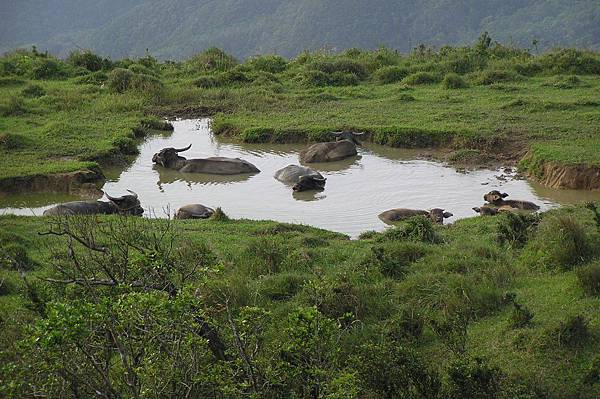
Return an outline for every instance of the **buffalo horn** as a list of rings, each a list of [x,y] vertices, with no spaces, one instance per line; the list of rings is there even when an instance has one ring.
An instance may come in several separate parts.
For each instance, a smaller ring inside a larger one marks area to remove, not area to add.
[[[176,151],[177,153],[189,150],[191,148],[192,144],[188,145],[187,147],[180,149],[175,149],[175,153]]]

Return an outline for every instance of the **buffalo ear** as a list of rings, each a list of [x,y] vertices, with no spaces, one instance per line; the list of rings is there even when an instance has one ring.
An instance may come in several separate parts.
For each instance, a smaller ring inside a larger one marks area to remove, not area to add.
[[[480,213],[481,212],[481,208],[477,207],[474,207],[471,209],[477,213]]]
[[[444,218],[449,218],[453,216],[453,214],[449,212],[444,212],[443,215]]]
[[[500,193],[501,198],[505,198],[509,196],[510,195],[506,193],[502,193],[501,195]]]

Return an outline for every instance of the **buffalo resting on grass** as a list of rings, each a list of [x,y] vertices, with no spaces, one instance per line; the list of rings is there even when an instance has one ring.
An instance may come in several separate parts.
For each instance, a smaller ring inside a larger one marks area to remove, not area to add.
[[[113,197],[107,194],[108,202],[104,201],[79,201],[69,202],[57,205],[44,211],[43,215],[48,216],[81,215],[108,214],[113,214],[137,216],[141,216],[144,212],[137,195],[134,191],[126,190],[132,194],[119,197]]]
[[[293,185],[292,188],[294,191],[323,190],[326,182],[326,179],[318,172],[310,168],[296,165],[290,165],[277,171],[274,176],[278,180],[286,184]]]
[[[451,212],[446,212],[442,209],[438,208],[431,209],[430,211],[409,209],[400,208],[386,211],[377,216],[386,224],[392,224],[416,216],[424,216],[437,224],[443,224],[445,218],[449,218],[453,216]]]
[[[256,173],[261,172],[258,168],[252,164],[244,160],[237,158],[213,157],[202,159],[187,159],[179,155],[179,153],[189,150],[191,147],[191,143],[189,146],[181,149],[171,148],[166,148],[155,154],[152,159],[153,162],[167,168],[177,170],[184,173],[198,173],[222,175],[230,175]]]
[[[357,155],[357,148],[360,144],[357,139],[365,133],[360,133],[345,131],[343,132],[335,132],[332,134],[336,137],[336,141],[319,143],[314,144],[300,152],[300,159],[302,163],[308,163],[331,162]]]

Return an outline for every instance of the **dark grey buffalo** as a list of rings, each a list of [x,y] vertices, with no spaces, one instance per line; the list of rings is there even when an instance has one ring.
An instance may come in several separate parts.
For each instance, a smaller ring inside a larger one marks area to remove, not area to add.
[[[429,211],[399,208],[386,211],[377,216],[384,222],[388,224],[392,224],[415,216],[424,216],[429,219],[433,222],[439,224],[443,224],[445,218],[449,218],[453,216],[453,214],[449,212],[445,212],[443,209],[435,208]]]
[[[166,168],[177,170],[184,173],[198,173],[222,175],[230,175],[256,173],[261,172],[258,168],[252,164],[244,160],[237,158],[213,157],[202,159],[187,159],[179,155],[180,152],[186,151],[191,148],[191,143],[189,146],[181,149],[171,148],[166,148],[155,154],[151,160],[155,163],[161,165]]]
[[[175,219],[206,219],[210,217],[214,212],[214,210],[203,205],[199,204],[189,204],[191,205],[186,205],[178,209],[175,215]]]
[[[498,214],[499,210],[499,208],[495,206],[488,204],[486,204],[480,207],[476,207],[472,208],[475,212],[480,214],[482,216],[494,216]]]
[[[286,184],[293,185],[292,188],[294,191],[323,190],[326,182],[326,179],[318,172],[310,168],[296,165],[290,165],[274,173],[274,177],[278,180]]]
[[[536,211],[540,209],[538,205],[534,203],[529,201],[515,200],[505,200],[504,198],[510,196],[506,193],[502,193],[496,190],[494,190],[484,195],[484,200],[493,205],[499,208],[502,207],[509,207],[518,210],[532,211]]]
[[[330,142],[317,143],[300,152],[300,158],[301,162],[306,163],[331,162],[340,160],[357,155],[357,148],[360,144],[357,138],[363,135],[365,133],[360,133],[346,131],[342,132],[335,132],[332,134],[336,137],[336,141]]]
[[[108,214],[114,214],[140,216],[145,212],[140,204],[137,194],[127,189],[132,194],[119,197],[112,197],[107,194],[108,202],[102,201],[78,201],[65,203],[57,205],[47,210],[42,213],[46,216],[79,215]]]

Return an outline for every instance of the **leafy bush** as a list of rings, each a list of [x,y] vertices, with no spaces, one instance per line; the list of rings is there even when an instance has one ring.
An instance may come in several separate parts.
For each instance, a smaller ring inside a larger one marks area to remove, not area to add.
[[[336,72],[340,72],[350,74],[354,74],[359,80],[363,80],[368,76],[368,72],[362,64],[352,59],[338,58],[336,59],[323,59],[315,61],[308,66],[310,70],[315,70],[320,71],[326,74],[332,74]]]
[[[461,399],[465,398],[476,399],[491,399],[499,397],[501,390],[501,383],[503,375],[499,368],[490,365],[480,357],[473,360],[462,358],[453,362],[447,371],[448,375],[446,392],[444,397],[455,399]]]
[[[359,78],[354,73],[334,72],[329,77],[329,84],[332,86],[353,86],[359,84]]]
[[[447,89],[459,89],[468,87],[468,84],[465,79],[464,79],[459,75],[455,73],[450,73],[446,74],[442,82],[443,87]]]
[[[37,79],[54,79],[63,78],[67,76],[66,70],[61,62],[52,58],[38,58],[35,63],[31,71],[32,78]]]
[[[588,51],[576,49],[561,49],[547,53],[539,57],[538,61],[543,69],[548,72],[553,73],[578,74],[600,74],[600,59],[597,54]]]
[[[483,85],[489,85],[497,83],[506,82],[514,82],[520,80],[520,76],[516,72],[509,70],[485,70],[475,75],[475,83]]]
[[[560,322],[558,326],[551,331],[551,337],[562,346],[577,347],[583,345],[589,336],[588,323],[587,319],[583,315],[570,316],[565,320]]]
[[[403,79],[402,83],[409,85],[422,85],[431,84],[439,82],[439,77],[433,73],[427,72],[417,72],[410,75]]]
[[[21,92],[21,96],[28,98],[37,98],[45,95],[46,93],[45,89],[41,86],[36,84],[30,84],[24,88]]]
[[[372,247],[372,261],[379,269],[382,274],[388,277],[401,278],[406,274],[408,266],[425,255],[426,249],[423,244],[416,242],[394,242],[383,245],[379,245]]]
[[[308,86],[312,86],[323,87],[329,85],[329,75],[321,71],[315,70],[308,70],[299,75],[299,80],[301,85]]]
[[[525,215],[509,212],[501,214],[498,218],[498,226],[497,239],[502,244],[506,243],[514,247],[521,247],[526,244],[540,220],[537,215]]]
[[[377,81],[383,84],[388,84],[398,82],[403,80],[409,74],[409,70],[407,68],[398,66],[386,66],[381,68],[376,71],[374,76]]]
[[[217,78],[221,86],[222,85],[228,85],[240,83],[245,83],[250,82],[253,80],[245,73],[239,70],[234,69],[221,73]]]
[[[594,296],[600,296],[600,262],[597,261],[591,264],[580,267],[577,270],[577,275],[579,283],[582,288],[587,295]]]
[[[129,89],[131,82],[135,75],[132,71],[122,68],[116,68],[111,71],[108,77],[107,84],[108,88],[113,92],[118,93],[123,93]]]
[[[67,62],[74,66],[78,67],[82,67],[92,72],[96,72],[104,68],[105,63],[103,59],[99,56],[95,54],[88,50],[84,51],[76,51],[71,53],[67,59]]]
[[[422,216],[418,216],[408,219],[397,226],[384,232],[380,239],[381,241],[396,240],[405,240],[420,241],[428,243],[436,243],[440,241],[435,231],[433,223],[430,219]]]
[[[107,81],[108,80],[108,76],[105,72],[101,71],[97,71],[97,72],[90,73],[80,77],[77,79],[77,83],[81,84],[85,84],[100,85]]]
[[[262,71],[272,73],[274,74],[283,72],[287,66],[287,60],[281,56],[275,55],[264,55],[250,58],[245,64],[252,69],[256,71]]]
[[[299,292],[306,281],[308,277],[294,273],[284,273],[267,276],[261,280],[259,292],[263,295],[272,300],[286,300],[294,296]]]
[[[156,93],[162,90],[163,86],[162,82],[157,78],[155,76],[143,74],[136,74],[131,78],[129,88],[135,91],[147,93]]]
[[[10,116],[19,116],[24,114],[28,112],[26,105],[24,101],[21,97],[17,96],[12,96],[8,98],[8,102],[4,104],[0,105],[0,115],[7,117]]]
[[[590,257],[591,253],[590,241],[585,228],[574,217],[566,215],[558,215],[545,217],[540,224],[535,238],[528,243],[523,254],[525,262],[533,266],[551,269],[569,270],[574,266],[583,262]]]
[[[222,50],[213,46],[202,53],[191,58],[189,62],[195,69],[202,71],[210,71],[214,70],[219,71],[226,71],[236,66],[238,62],[234,57],[226,53]]]

